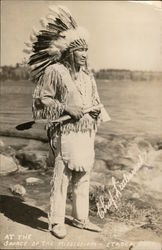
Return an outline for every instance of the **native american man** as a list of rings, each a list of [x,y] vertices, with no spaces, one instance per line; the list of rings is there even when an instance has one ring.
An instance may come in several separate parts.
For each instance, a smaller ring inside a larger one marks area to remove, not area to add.
[[[89,184],[90,174],[94,161],[94,141],[98,123],[102,120],[102,114],[100,106],[100,102],[94,78],[87,65],[88,42],[87,33],[84,29],[78,26],[67,9],[63,7],[53,7],[50,9],[51,13],[44,21],[44,30],[39,31],[39,33],[31,37],[32,41],[32,52],[35,52],[31,56],[29,62],[32,68],[32,73],[37,83],[33,98],[33,115],[34,119],[48,119],[47,133],[52,150],[55,158],[54,171],[51,183],[50,209],[49,214],[49,229],[57,238],[63,238],[66,236],[65,219],[65,212],[67,192],[67,188],[70,180],[72,181],[72,213],[73,219],[72,224],[79,228],[98,232],[102,231],[98,226],[93,224],[88,220],[89,206]],[[69,115],[71,119],[60,123],[51,123],[52,120],[60,118],[65,115]],[[84,112],[92,106],[89,113]]]

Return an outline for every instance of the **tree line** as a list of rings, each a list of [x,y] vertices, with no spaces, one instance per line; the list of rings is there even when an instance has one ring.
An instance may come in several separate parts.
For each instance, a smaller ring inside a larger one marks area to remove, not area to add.
[[[122,69],[102,69],[97,71],[93,70],[92,70],[94,75],[96,79],[111,80],[125,80],[142,81],[161,80],[162,80],[162,72],[142,71],[134,71]],[[18,63],[14,66],[2,66],[0,69],[0,76],[1,80],[5,81],[6,80],[16,80],[14,81],[21,80],[29,80],[30,78],[30,72],[29,67],[25,64],[20,64]]]
[[[0,69],[0,76],[1,80],[5,81],[6,80],[16,80],[14,81],[21,80],[28,80],[30,76],[29,69],[26,65],[21,64],[17,63],[16,66],[2,66]]]
[[[110,80],[126,80],[139,81],[143,81],[162,80],[162,72],[144,71],[134,71],[122,69],[101,69],[101,70],[94,72],[95,76],[97,79]]]

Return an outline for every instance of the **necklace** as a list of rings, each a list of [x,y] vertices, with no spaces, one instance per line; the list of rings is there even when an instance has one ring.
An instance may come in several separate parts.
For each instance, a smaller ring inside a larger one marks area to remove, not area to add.
[[[86,83],[86,82],[82,72],[80,73],[79,73],[76,80],[75,79],[75,84],[76,88],[80,94],[82,101],[84,107],[86,103],[87,92]]]

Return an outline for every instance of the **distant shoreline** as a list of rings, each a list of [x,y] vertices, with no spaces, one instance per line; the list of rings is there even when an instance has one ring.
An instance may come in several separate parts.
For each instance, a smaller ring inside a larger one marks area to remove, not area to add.
[[[95,77],[100,80],[104,79],[111,80],[123,80],[142,81],[148,81],[157,80],[161,81],[162,79],[162,73],[161,71],[139,70],[119,69],[107,68],[105,69],[100,69],[98,70],[92,69],[92,71]],[[1,66],[0,71],[0,76],[2,80],[9,80],[7,79],[16,80],[28,80],[30,77],[30,72],[28,66],[22,65],[18,63],[14,66]]]

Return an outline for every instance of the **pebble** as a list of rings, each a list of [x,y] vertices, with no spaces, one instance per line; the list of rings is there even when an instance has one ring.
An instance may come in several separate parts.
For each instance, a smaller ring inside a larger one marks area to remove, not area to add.
[[[32,177],[28,177],[25,181],[27,185],[41,184],[43,183],[43,180],[42,180],[38,178]]]
[[[18,184],[14,185],[9,187],[11,188],[9,188],[12,193],[16,195],[24,196],[26,194],[26,190],[22,185]]]

